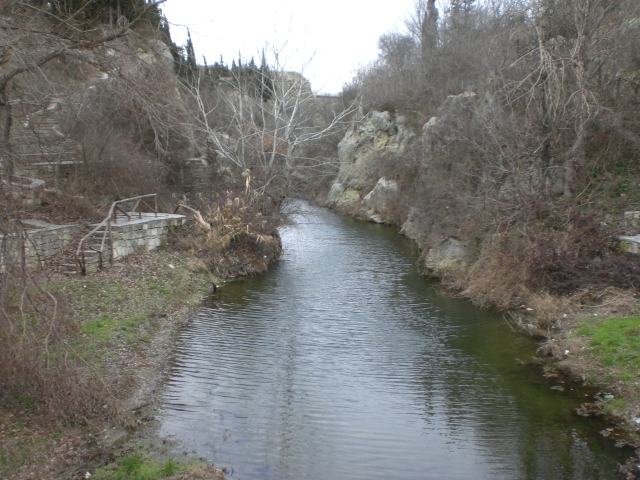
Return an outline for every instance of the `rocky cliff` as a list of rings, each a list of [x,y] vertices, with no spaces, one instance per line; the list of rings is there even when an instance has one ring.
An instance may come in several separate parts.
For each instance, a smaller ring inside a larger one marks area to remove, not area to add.
[[[327,201],[327,206],[341,212],[378,223],[395,224],[401,228],[401,233],[416,241],[424,252],[422,259],[425,272],[435,277],[447,277],[464,275],[478,257],[479,243],[474,239],[461,239],[452,237],[434,238],[426,225],[420,221],[421,212],[415,207],[410,208],[407,218],[398,223],[397,209],[403,195],[396,179],[380,176],[381,172],[390,170],[383,168],[385,159],[394,158],[393,162],[407,155],[411,147],[419,146],[425,159],[435,146],[445,141],[438,132],[439,120],[435,116],[425,124],[421,131],[409,125],[405,116],[386,112],[372,111],[351,127],[338,146],[340,170],[331,188]],[[448,99],[442,110],[446,111],[459,107],[461,103],[474,101],[475,94],[466,93]]]
[[[350,128],[338,146],[339,172],[330,190],[327,201],[328,206],[340,211],[383,223],[388,221],[388,205],[397,190],[397,185],[393,179],[380,178],[378,174],[380,161],[389,155],[404,152],[419,137],[407,124],[406,117],[388,112],[372,111]]]

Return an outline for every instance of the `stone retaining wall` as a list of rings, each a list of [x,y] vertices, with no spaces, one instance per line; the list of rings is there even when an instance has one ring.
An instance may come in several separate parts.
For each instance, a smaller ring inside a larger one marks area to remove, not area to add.
[[[141,219],[137,218],[132,218],[132,220],[118,224],[112,224],[111,228],[112,232],[114,260],[121,258],[141,249],[152,250],[158,247],[167,240],[170,229],[183,225],[186,221],[185,215],[169,214],[163,214],[157,218],[151,213],[143,213]],[[106,253],[107,260],[110,253]]]
[[[22,242],[18,235],[0,236],[0,269],[9,262],[20,262],[23,245],[27,264],[31,267],[46,266],[50,258],[61,252],[74,238],[79,243],[78,232],[87,231],[96,225],[76,224],[78,225],[60,226],[41,229],[25,230]],[[171,229],[182,225],[187,221],[184,215],[161,214],[157,217],[151,213],[144,213],[141,218],[135,218],[117,223],[112,225],[112,231],[114,260],[124,257],[140,249],[152,250],[158,247],[166,241]],[[111,249],[107,238],[102,262],[107,265],[111,255]],[[66,259],[70,263],[75,263],[75,257]]]
[[[45,191],[45,182],[39,179],[21,176],[14,176],[11,181],[11,185],[7,187],[11,197],[19,202],[24,208],[36,207],[41,204],[41,199]],[[7,184],[7,180],[3,180],[3,184]]]
[[[204,193],[210,191],[212,179],[213,171],[207,161],[201,158],[194,158],[186,161],[183,168],[183,183],[184,188],[187,193]]]
[[[76,234],[87,228],[85,224],[76,224],[78,225],[59,226],[50,228],[30,230],[25,230],[22,242],[18,235],[14,235],[0,236],[0,268],[5,265],[9,261],[19,261],[21,257],[21,253],[23,242],[26,262],[30,267],[45,266],[50,258],[59,253],[71,242]]]
[[[640,254],[640,235],[636,236],[623,236],[619,237],[621,249],[622,250],[628,253]]]

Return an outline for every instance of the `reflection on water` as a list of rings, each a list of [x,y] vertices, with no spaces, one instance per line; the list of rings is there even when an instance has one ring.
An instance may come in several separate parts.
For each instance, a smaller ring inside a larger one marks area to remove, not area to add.
[[[615,478],[617,454],[589,429],[596,427],[571,413],[584,393],[551,391],[536,370],[518,365],[517,359],[528,359],[534,354],[535,344],[512,333],[500,317],[474,308],[464,301],[440,297],[425,279],[415,273],[412,245],[390,228],[352,221],[302,204],[305,215],[299,218],[299,224],[282,232],[285,255],[267,276],[225,287],[211,299],[181,336],[176,364],[165,390],[161,433],[176,436],[198,455],[234,470],[232,478],[249,479],[592,479]]]

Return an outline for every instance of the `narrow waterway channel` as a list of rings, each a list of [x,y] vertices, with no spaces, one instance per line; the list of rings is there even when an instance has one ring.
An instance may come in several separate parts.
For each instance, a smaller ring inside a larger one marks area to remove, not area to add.
[[[282,229],[284,256],[266,276],[225,286],[202,307],[191,325],[181,333],[175,366],[165,388],[161,419],[161,433],[182,441],[186,449],[234,472],[230,478],[247,479],[614,479],[621,454],[596,434],[603,427],[572,413],[588,391],[554,391],[536,368],[520,365],[534,355],[536,343],[512,333],[501,316],[477,309],[466,302],[437,294],[434,284],[416,273],[414,247],[393,228],[353,221],[301,203],[296,226]]]

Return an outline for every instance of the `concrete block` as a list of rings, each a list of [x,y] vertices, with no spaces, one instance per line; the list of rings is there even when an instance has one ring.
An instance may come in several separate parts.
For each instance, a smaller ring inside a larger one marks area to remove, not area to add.
[[[629,212],[625,212],[624,215],[625,223],[630,226],[640,226],[640,211],[631,211]]]
[[[627,253],[640,254],[640,235],[635,236],[625,236],[619,237],[621,243],[620,248]]]

